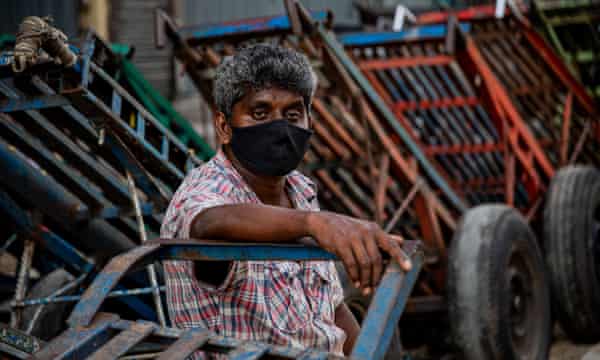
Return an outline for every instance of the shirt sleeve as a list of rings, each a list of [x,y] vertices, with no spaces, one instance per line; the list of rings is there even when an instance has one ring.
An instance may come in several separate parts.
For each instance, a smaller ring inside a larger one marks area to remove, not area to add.
[[[176,229],[175,236],[182,238],[190,238],[191,224],[196,216],[206,209],[218,206],[235,203],[231,193],[232,188],[223,175],[216,178],[202,178],[182,185],[175,195],[171,204],[173,208],[173,221]]]

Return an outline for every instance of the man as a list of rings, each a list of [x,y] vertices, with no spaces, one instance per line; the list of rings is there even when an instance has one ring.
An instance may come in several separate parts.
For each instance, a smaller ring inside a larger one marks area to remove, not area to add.
[[[218,111],[215,117],[215,128],[222,147],[214,158],[188,175],[174,196],[164,220],[161,232],[163,238],[191,238],[241,242],[293,243],[309,237],[321,247],[337,255],[343,262],[354,284],[368,294],[378,283],[382,274],[382,250],[408,270],[411,263],[403,257],[399,242],[388,237],[376,224],[318,210],[315,187],[311,180],[294,170],[300,163],[309,145],[311,121],[310,108],[316,85],[316,78],[305,56],[292,50],[270,45],[261,44],[242,49],[218,67],[214,87],[214,98]],[[316,348],[340,354],[349,352],[358,333],[358,324],[343,301],[343,292],[333,262],[302,262],[284,261],[256,262],[249,261],[231,263],[165,262],[168,310],[174,325],[180,327],[205,327],[225,336],[292,346]]]

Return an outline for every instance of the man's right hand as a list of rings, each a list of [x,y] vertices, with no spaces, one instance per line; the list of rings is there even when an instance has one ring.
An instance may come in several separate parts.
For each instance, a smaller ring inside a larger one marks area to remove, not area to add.
[[[391,236],[383,231],[380,226],[373,222],[356,219],[333,213],[322,211],[310,213],[307,219],[308,230],[322,248],[338,256],[342,261],[355,287],[362,288],[363,294],[368,295],[378,284],[381,278],[383,270],[382,251],[387,253],[406,271],[410,270],[411,266],[410,260],[406,258],[401,248],[403,238],[396,236]]]

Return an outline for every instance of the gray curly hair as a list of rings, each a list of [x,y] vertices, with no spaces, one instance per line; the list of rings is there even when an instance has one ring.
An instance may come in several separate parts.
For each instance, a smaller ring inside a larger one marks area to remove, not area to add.
[[[272,87],[276,87],[296,93],[303,97],[307,110],[310,110],[311,101],[317,85],[317,78],[306,56],[294,50],[271,44],[257,44],[239,49],[235,55],[225,58],[217,68],[213,94],[217,110],[221,111],[227,119],[231,118],[233,106],[251,90],[260,90]]]

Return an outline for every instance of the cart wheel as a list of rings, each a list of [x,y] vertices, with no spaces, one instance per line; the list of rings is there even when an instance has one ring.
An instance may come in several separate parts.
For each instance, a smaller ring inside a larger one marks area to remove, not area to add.
[[[600,338],[600,171],[591,167],[578,166],[561,169],[552,179],[546,203],[544,215],[544,234],[546,261],[549,269],[551,289],[556,303],[556,315],[563,329],[572,340],[579,342],[596,343]]]
[[[72,304],[64,302],[62,303],[53,303],[44,305],[39,316],[32,327],[31,335],[46,341],[51,339],[60,333],[66,326],[65,321]],[[72,275],[62,269],[57,269],[43,277],[29,290],[27,297],[29,299],[42,298],[50,295],[55,291],[74,280]],[[27,306],[23,312],[22,325],[22,329],[26,330],[30,322],[33,318],[38,306]],[[66,293],[62,295],[70,295]]]
[[[482,205],[469,210],[464,216],[453,238],[449,255],[448,288],[449,317],[454,340],[462,354],[461,358],[472,359],[547,359],[550,340],[551,319],[549,293],[543,259],[534,235],[525,220],[516,210],[504,205]]]

